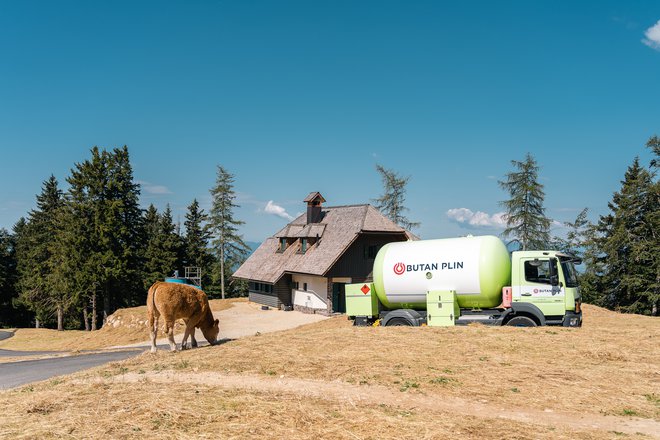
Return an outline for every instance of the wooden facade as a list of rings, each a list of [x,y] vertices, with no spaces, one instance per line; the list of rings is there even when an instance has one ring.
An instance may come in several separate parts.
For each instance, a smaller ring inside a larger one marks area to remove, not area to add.
[[[291,275],[285,274],[277,283],[273,284],[261,283],[253,281],[249,282],[249,301],[279,309],[285,306],[291,306]],[[264,288],[263,285],[268,286],[268,288]]]
[[[330,278],[337,277],[346,277],[351,278],[353,283],[371,281],[374,261],[378,250],[387,243],[399,241],[406,241],[407,237],[403,234],[397,233],[364,233],[359,236],[337,262],[331,268],[325,275]]]

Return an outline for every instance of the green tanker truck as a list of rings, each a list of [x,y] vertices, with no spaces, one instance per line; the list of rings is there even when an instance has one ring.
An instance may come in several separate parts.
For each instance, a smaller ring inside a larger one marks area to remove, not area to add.
[[[530,326],[551,325],[578,327],[582,324],[581,299],[575,266],[582,261],[572,255],[555,251],[518,251],[510,254],[502,241],[494,236],[469,236],[458,238],[390,243],[382,247],[376,257],[373,269],[373,282],[346,285],[346,312],[356,325],[417,326],[444,326],[461,325],[477,322],[489,325]]]

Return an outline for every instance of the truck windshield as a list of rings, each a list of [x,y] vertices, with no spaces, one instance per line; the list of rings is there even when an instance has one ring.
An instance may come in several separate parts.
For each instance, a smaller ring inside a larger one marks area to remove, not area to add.
[[[565,280],[566,284],[566,287],[578,287],[577,272],[572,261],[561,261],[561,265]]]

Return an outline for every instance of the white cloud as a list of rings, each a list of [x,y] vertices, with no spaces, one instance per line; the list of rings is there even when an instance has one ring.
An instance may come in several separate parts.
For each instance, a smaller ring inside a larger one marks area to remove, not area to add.
[[[505,213],[501,212],[490,215],[487,213],[480,211],[474,212],[467,208],[455,208],[447,210],[447,217],[458,223],[465,224],[471,227],[479,227],[502,228],[506,227]]]
[[[290,221],[294,219],[292,216],[286,212],[285,208],[275,204],[271,199],[267,203],[264,209],[264,212],[286,219]]]
[[[162,185],[153,184],[149,182],[143,181],[137,181],[137,183],[141,185],[142,189],[149,194],[158,195],[173,194],[166,186]]]
[[[641,40],[644,44],[656,50],[660,51],[660,19],[654,26],[648,28],[645,32],[645,38]]]

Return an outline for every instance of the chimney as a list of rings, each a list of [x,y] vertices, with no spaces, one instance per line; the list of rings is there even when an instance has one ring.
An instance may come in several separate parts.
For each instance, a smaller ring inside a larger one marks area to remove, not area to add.
[[[326,201],[321,194],[317,192],[312,192],[304,200],[307,204],[307,224],[314,223],[319,223],[322,219],[322,203]]]

